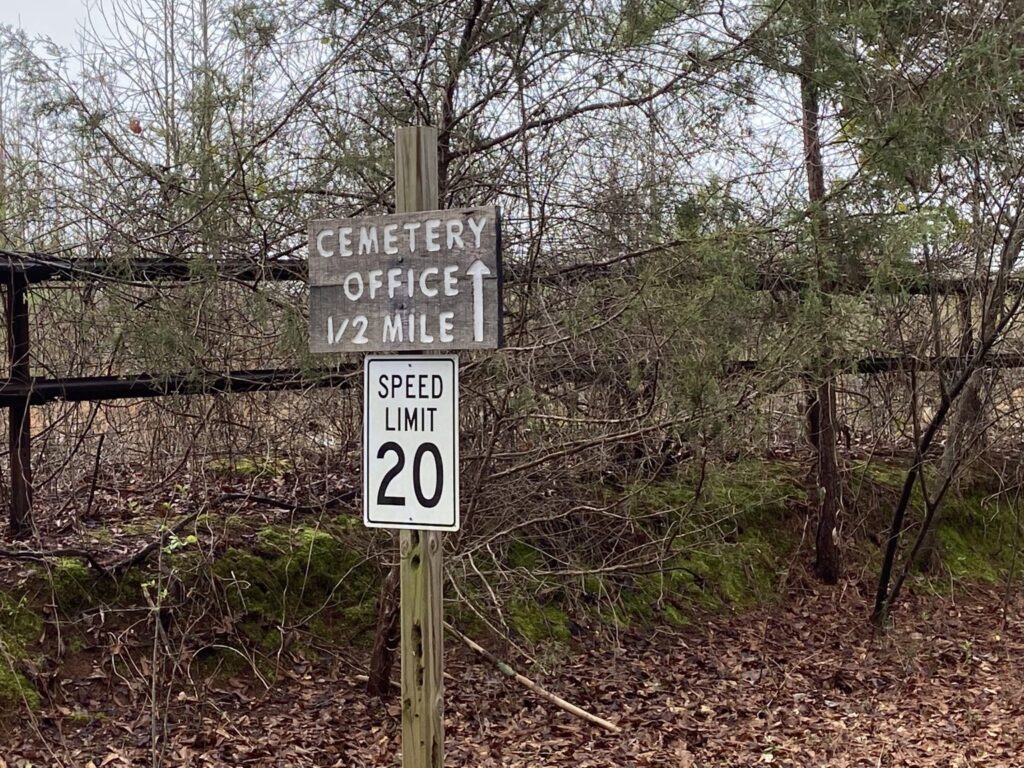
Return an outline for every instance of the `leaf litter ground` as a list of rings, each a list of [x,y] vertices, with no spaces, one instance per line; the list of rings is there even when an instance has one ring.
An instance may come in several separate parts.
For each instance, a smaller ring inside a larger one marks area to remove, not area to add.
[[[982,588],[952,597],[911,597],[897,610],[897,625],[882,639],[867,626],[868,603],[853,584],[844,590],[815,589],[789,599],[785,605],[707,621],[689,630],[654,630],[607,639],[587,638],[549,656],[546,670],[521,666],[547,688],[621,726],[622,734],[607,734],[542,702],[449,638],[446,659],[447,767],[688,768],[692,766],[987,766],[1024,766],[1024,625],[1021,600],[1014,598],[1004,612],[1005,596]],[[254,687],[251,675],[200,688],[172,689],[167,697],[164,766],[398,766],[400,725],[398,703],[384,704],[366,698],[357,671],[366,660],[355,654],[344,663],[317,666],[281,655],[279,680],[268,689]],[[6,732],[0,766],[105,766],[150,765],[153,728],[146,699],[130,701],[108,674],[83,675],[38,714]]]

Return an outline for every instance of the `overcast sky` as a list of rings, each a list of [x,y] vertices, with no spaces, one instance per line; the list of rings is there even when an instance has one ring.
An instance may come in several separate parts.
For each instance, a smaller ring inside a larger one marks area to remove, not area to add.
[[[32,36],[47,35],[60,45],[68,45],[76,40],[78,27],[86,16],[86,0],[0,0],[0,23],[7,24],[22,28]],[[96,0],[87,0],[94,5]]]

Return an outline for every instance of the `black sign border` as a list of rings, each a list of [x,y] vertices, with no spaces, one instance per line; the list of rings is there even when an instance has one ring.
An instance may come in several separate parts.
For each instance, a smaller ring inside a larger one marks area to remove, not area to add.
[[[370,377],[370,366],[375,360],[421,362],[433,360],[442,360],[451,364],[453,368],[453,381],[456,387],[456,401],[453,416],[453,430],[456,452],[455,474],[456,500],[453,511],[453,517],[450,523],[438,523],[410,525],[403,523],[399,525],[391,520],[384,521],[371,519],[369,512],[369,503],[366,495],[368,483],[368,461],[367,448],[369,437],[369,408],[364,408],[363,440],[361,469],[363,474],[360,485],[363,492],[363,523],[372,523],[374,527],[388,528],[392,530],[427,530],[431,529],[456,530],[460,523],[459,508],[461,501],[458,484],[461,474],[459,470],[459,429],[458,418],[459,414],[458,391],[458,355],[400,354],[395,354],[368,354],[364,359],[364,399],[368,397],[368,384]]]

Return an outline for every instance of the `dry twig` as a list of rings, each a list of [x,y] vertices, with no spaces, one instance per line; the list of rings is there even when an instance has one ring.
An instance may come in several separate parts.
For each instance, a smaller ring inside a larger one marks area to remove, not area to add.
[[[598,726],[612,733],[621,733],[620,727],[573,704],[543,688],[535,682],[521,674],[448,623],[444,622],[445,629],[459,639],[469,648],[495,665],[502,674],[513,678],[522,685],[542,698],[574,716]]]

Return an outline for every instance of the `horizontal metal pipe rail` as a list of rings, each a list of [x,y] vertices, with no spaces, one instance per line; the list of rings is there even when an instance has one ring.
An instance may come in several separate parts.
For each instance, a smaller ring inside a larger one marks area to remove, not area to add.
[[[262,281],[307,281],[306,262],[298,261],[259,262],[241,259],[140,258],[127,260],[107,259],[67,259],[44,254],[22,253],[0,250],[0,279],[7,285],[15,275],[28,284],[48,282],[128,281],[139,282],[179,282],[202,279],[212,274],[221,279],[251,282]]]
[[[154,258],[107,259],[66,258],[49,254],[0,250],[0,281],[6,288],[7,339],[10,379],[0,382],[0,407],[9,409],[11,492],[10,531],[16,538],[28,535],[32,529],[31,407],[58,401],[75,402],[209,394],[296,390],[320,387],[349,387],[358,366],[343,366],[309,375],[294,369],[256,369],[216,373],[204,372],[68,378],[31,377],[30,368],[30,321],[27,294],[30,286],[47,282],[76,283],[107,281],[137,283],[184,282],[209,278],[247,282],[306,282],[306,262],[282,260],[263,262],[242,259]],[[867,357],[844,368],[849,373],[872,375],[898,371],[952,370],[967,364],[968,359],[955,357],[922,358],[896,355]],[[630,253],[613,263],[573,266],[540,275],[519,275],[513,265],[508,282],[568,283],[595,278],[616,268],[616,263],[632,261]],[[876,288],[887,293],[966,295],[976,288],[974,281],[955,279],[929,281],[918,279],[903,284]],[[760,273],[751,288],[768,291],[801,291],[809,287],[805,281],[784,275]],[[994,355],[985,363],[990,368],[1024,368],[1024,354],[1006,353]],[[759,361],[735,361],[724,366],[726,374],[758,370]],[[1014,279],[1015,289],[1024,284]]]
[[[921,372],[950,371],[962,370],[975,362],[971,357],[961,356],[935,356],[921,357],[910,355],[895,355],[866,357],[846,365],[837,364],[837,372],[846,374],[877,375],[905,371]],[[1024,353],[994,353],[987,356],[980,367],[987,369],[1014,369],[1024,367]],[[762,367],[762,363],[755,360],[741,360],[725,363],[725,372],[755,371]]]
[[[173,374],[167,375],[106,376],[52,379],[33,377],[28,382],[0,381],[0,408],[15,408],[27,402],[32,407],[57,401],[72,402],[147,398],[180,395],[194,395],[296,390],[326,387],[348,388],[352,379],[359,371],[356,366],[344,366],[310,375],[294,369],[250,369],[219,373]]]
[[[218,279],[251,282],[306,281],[306,266],[300,261],[262,263],[238,259],[194,260],[177,258],[139,259],[68,259],[47,254],[0,251],[0,282],[6,287],[5,300],[8,358],[11,378],[0,382],[0,407],[8,409],[11,500],[8,525],[12,536],[20,539],[32,533],[31,407],[59,400],[74,402],[184,395],[293,390],[332,386],[347,387],[354,372],[351,366],[306,376],[298,370],[282,369],[245,370],[222,373],[193,372],[164,375],[140,374],[125,376],[66,378],[31,377],[30,316],[28,293],[30,286],[48,282],[69,283],[104,281],[140,283],[183,282],[214,276]]]
[[[201,279],[211,273],[219,278],[249,282],[266,281],[288,281],[307,282],[307,269],[305,261],[291,260],[257,261],[241,259],[211,259],[167,257],[129,259],[65,258],[43,253],[25,253],[0,250],[0,279],[6,284],[15,273],[30,284],[45,282],[83,282],[93,280],[122,280],[142,282],[174,282]],[[864,281],[843,287],[842,292],[854,294],[869,293],[892,295],[932,295],[963,296],[985,289],[986,281],[952,277],[934,278],[914,276],[876,284]],[[541,273],[529,272],[513,264],[506,266],[506,284],[536,283],[542,285],[573,284],[615,273],[631,264],[635,258],[605,263],[574,265]],[[798,293],[812,287],[806,279],[767,270],[755,273],[750,286],[756,291]],[[1024,277],[1012,277],[1006,285],[1010,291],[1024,290]]]

